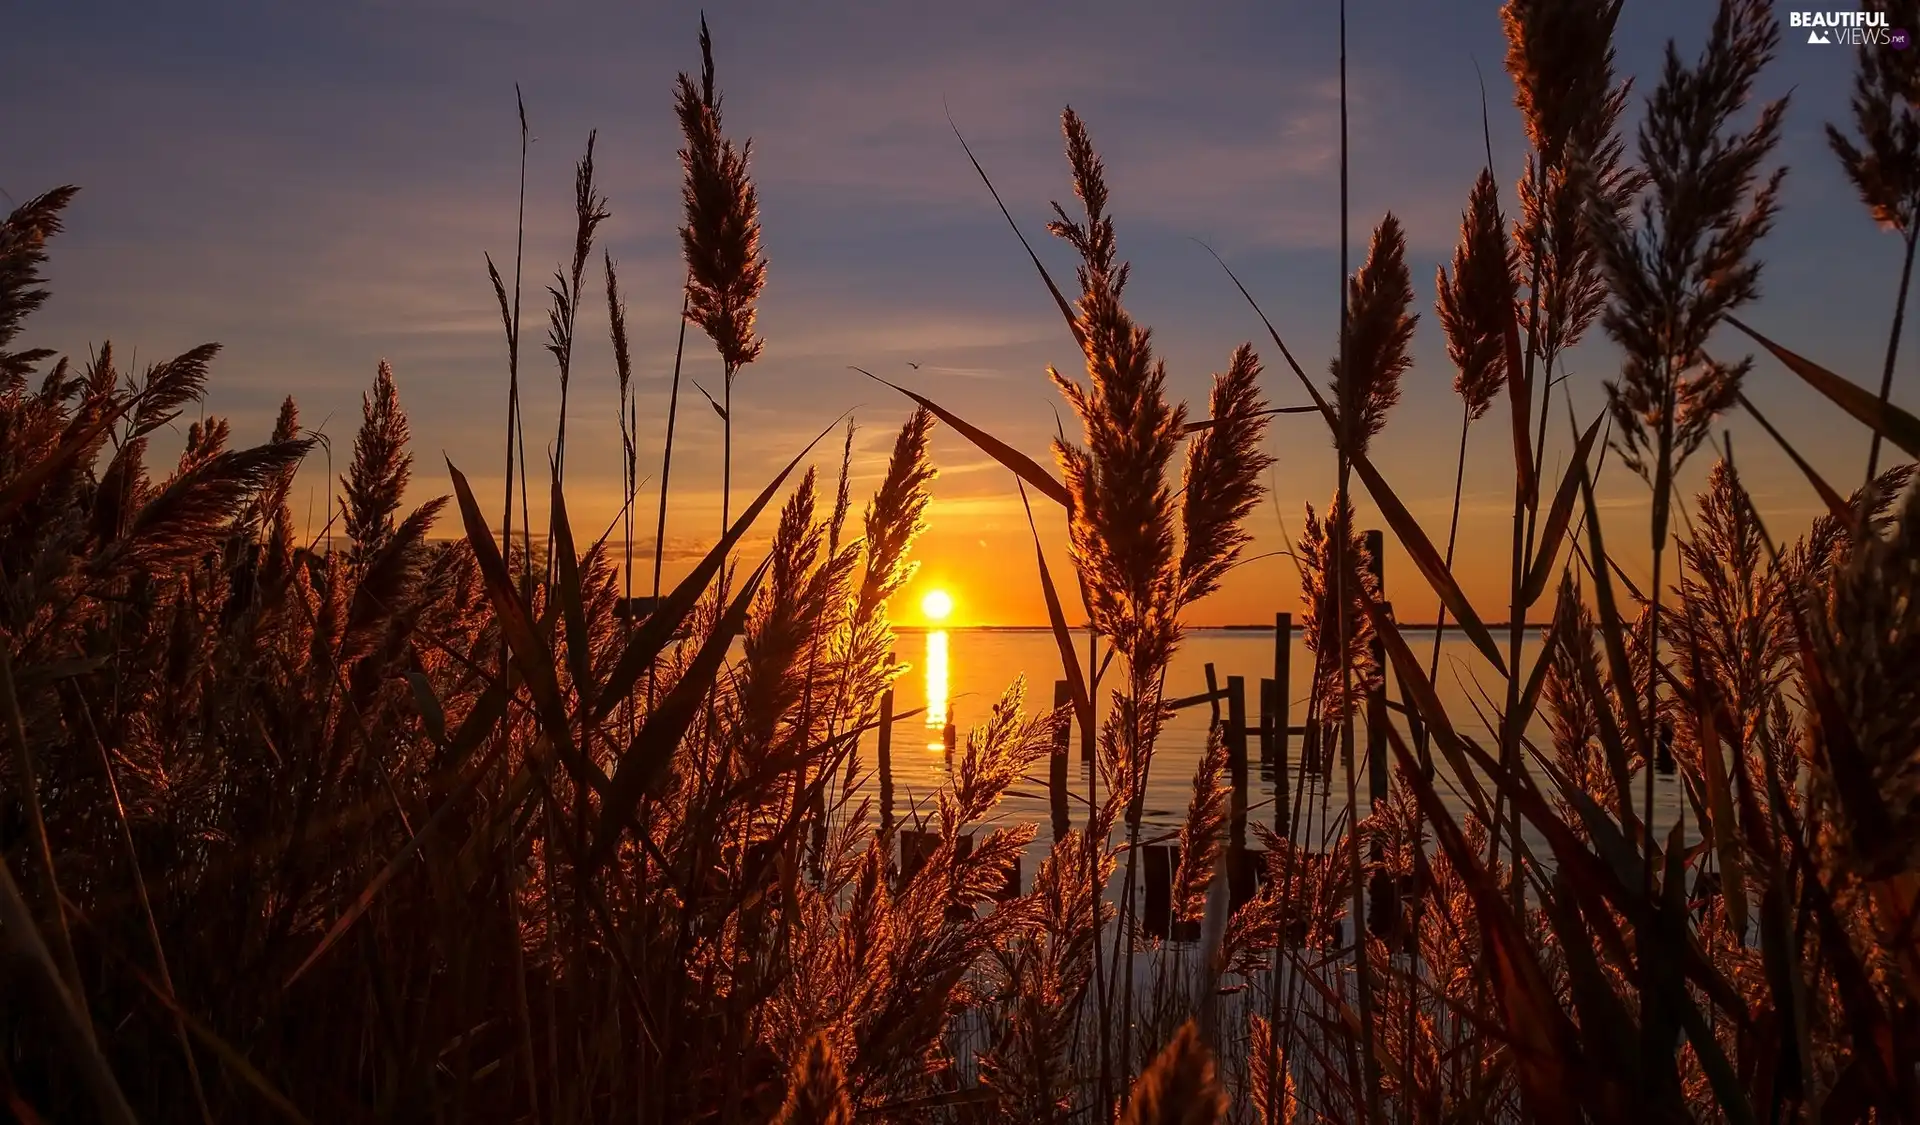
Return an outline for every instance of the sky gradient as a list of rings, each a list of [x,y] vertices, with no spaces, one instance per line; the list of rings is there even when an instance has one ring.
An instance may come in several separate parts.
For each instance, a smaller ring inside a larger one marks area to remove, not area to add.
[[[320,5],[67,3],[24,5],[0,49],[0,200],[9,207],[63,182],[83,187],[52,255],[53,300],[29,325],[27,343],[84,355],[105,340],[146,362],[211,339],[224,343],[206,410],[232,419],[237,440],[264,439],[284,394],[335,440],[338,472],[379,359],[392,361],[415,434],[414,502],[446,491],[445,454],[490,498],[500,491],[507,365],[482,253],[512,270],[518,157],[513,84],[523,88],[533,137],[527,183],[524,370],[529,451],[540,465],[559,397],[551,363],[539,347],[545,282],[570,251],[572,169],[591,129],[612,215],[601,236],[621,267],[639,391],[643,526],[652,527],[681,277],[673,75],[699,66],[695,4],[378,0]],[[1057,117],[1072,103],[1105,157],[1132,313],[1153,331],[1174,393],[1203,413],[1207,379],[1245,339],[1270,363],[1264,386],[1276,405],[1305,401],[1253,315],[1197,239],[1216,247],[1258,298],[1310,375],[1322,380],[1337,336],[1339,279],[1337,9],[1333,3],[1029,4],[719,3],[708,3],[728,134],[752,139],[770,275],[760,308],[766,353],[737,380],[734,481],[743,498],[843,411],[856,415],[856,497],[875,484],[907,402],[848,369],[854,364],[912,386],[1043,461],[1057,418],[1074,428],[1043,367],[1080,370],[1074,342],[947,124],[950,113],[1057,278],[1071,279],[1070,253],[1043,233],[1048,201],[1071,199]],[[1434,268],[1449,257],[1468,188],[1484,162],[1478,72],[1486,78],[1494,157],[1512,215],[1523,141],[1505,72],[1497,3],[1353,2],[1348,25],[1352,265],[1386,210],[1405,223],[1420,320],[1404,396],[1375,445],[1377,464],[1437,543],[1446,536],[1459,412],[1432,303]],[[1862,384],[1877,384],[1899,267],[1898,238],[1875,229],[1826,148],[1823,124],[1844,120],[1856,48],[1810,46],[1787,32],[1762,94],[1793,97],[1777,161],[1789,165],[1781,221],[1764,243],[1763,297],[1742,318]],[[943,428],[922,572],[894,613],[913,624],[925,588],[951,589],[962,623],[1043,621],[1031,540],[1010,475]],[[1274,421],[1275,499],[1255,514],[1253,558],[1189,618],[1196,624],[1255,622],[1295,607],[1297,583],[1280,537],[1332,494],[1334,461],[1322,422],[1298,415]],[[619,507],[619,438],[601,270],[589,270],[571,393],[567,470],[576,535],[597,534]],[[1488,620],[1504,617],[1511,474],[1503,406],[1474,429],[1455,571]],[[1865,468],[1865,432],[1765,358],[1747,392],[1839,488],[1852,489]],[[670,573],[717,538],[720,424],[690,386],[682,396],[668,550]],[[1712,3],[1628,0],[1618,39],[1619,69],[1648,93],[1670,36],[1691,60],[1711,23]],[[1814,516],[1818,500],[1755,425],[1729,418],[1741,467],[1775,534],[1790,535]],[[1601,485],[1611,542],[1636,578],[1645,573],[1645,485],[1611,465]],[[1618,357],[1597,331],[1569,360],[1575,413],[1592,418]],[[1387,585],[1403,620],[1431,620],[1434,600],[1403,555],[1390,548]],[[320,523],[327,463],[316,453],[296,491],[296,517]],[[703,337],[689,333],[686,375],[716,392],[720,366]],[[1043,541],[1056,574],[1066,566],[1058,512],[1043,511]],[[1569,445],[1557,407],[1546,473],[1556,481]],[[1681,482],[1694,488],[1712,456],[1703,452]],[[1903,360],[1894,397],[1915,403]],[[837,438],[817,458],[824,473],[838,461]]]

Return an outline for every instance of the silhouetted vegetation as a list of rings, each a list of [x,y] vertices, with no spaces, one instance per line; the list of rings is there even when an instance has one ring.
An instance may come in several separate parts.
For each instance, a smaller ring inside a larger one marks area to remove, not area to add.
[[[825,433],[738,510],[686,576],[667,588],[656,535],[650,610],[633,613],[638,434],[655,420],[667,431],[658,526],[664,531],[680,363],[666,420],[639,416],[614,262],[603,259],[623,436],[623,538],[588,540],[569,521],[563,477],[575,323],[605,206],[588,151],[576,170],[576,239],[548,294],[561,421],[544,478],[524,456],[520,281],[491,271],[509,352],[506,501],[496,524],[455,465],[452,494],[412,506],[404,380],[380,363],[327,526],[297,533],[288,493],[314,441],[289,398],[265,444],[238,448],[225,419],[194,421],[178,454],[155,447],[205,395],[218,346],[126,371],[110,345],[82,362],[13,347],[48,294],[40,271],[76,192],[62,187],[13,210],[0,231],[0,1073],[7,1110],[28,1121],[854,1122],[1920,1121],[1920,504],[1911,462],[1881,469],[1881,447],[1920,458],[1920,420],[1889,403],[1897,316],[1877,397],[1734,319],[1758,293],[1783,170],[1772,163],[1787,104],[1749,105],[1779,33],[1763,0],[1722,0],[1707,46],[1691,64],[1671,46],[1629,153],[1611,43],[1620,0],[1508,0],[1502,13],[1529,148],[1510,222],[1491,166],[1473,184],[1435,306],[1463,409],[1462,434],[1507,398],[1514,485],[1507,636],[1499,637],[1450,577],[1455,533],[1438,549],[1369,458],[1387,440],[1418,319],[1400,224],[1386,215],[1345,295],[1328,385],[1315,381],[1259,313],[1274,350],[1329,429],[1340,485],[1296,546],[1312,669],[1306,745],[1323,750],[1255,839],[1263,878],[1243,902],[1228,892],[1246,843],[1228,833],[1229,761],[1218,730],[1197,769],[1172,879],[1172,913],[1201,937],[1169,946],[1143,934],[1142,814],[1184,613],[1238,561],[1270,466],[1265,366],[1250,344],[1231,349],[1200,419],[1169,397],[1149,330],[1132,318],[1104,169],[1084,121],[1067,109],[1063,133],[1076,203],[1049,225],[1079,259],[1070,291],[1037,268],[1085,358],[1082,373],[1047,371],[1081,427],[1055,440],[1051,469],[918,394],[881,481],[855,523],[849,430],[836,479],[803,467]],[[873,813],[863,749],[897,675],[887,604],[909,580],[935,477],[927,446],[939,418],[1004,465],[1039,516],[1065,516],[1071,582],[1039,567],[1071,701],[1049,712],[1014,685],[959,748],[925,826],[937,839],[913,869]],[[764,347],[753,326],[767,280],[748,146],[725,135],[705,25],[700,75],[680,77],[675,106],[685,137],[685,318],[711,338],[726,376],[714,408],[730,429],[734,378]],[[1747,400],[1748,340],[1864,426],[1869,481],[1848,498],[1785,445],[1828,511],[1808,528],[1768,527],[1715,424]],[[1831,142],[1869,209],[1914,251],[1920,53],[1862,50],[1854,127]],[[1354,478],[1493,677],[1485,745],[1439,703],[1432,676],[1384,606],[1354,514]],[[1070,720],[1097,731],[1093,786],[1019,894],[1002,891],[1035,830],[989,819]],[[1564,357],[1598,324],[1624,357],[1600,418],[1567,420],[1564,476],[1542,479]],[[1647,483],[1653,583],[1639,590],[1613,565],[1593,486],[1609,452]],[[1666,730],[1685,805],[1670,827],[1652,823],[1656,751]],[[1393,766],[1385,792],[1358,793],[1357,729]],[[1676,496],[1676,466],[1706,449],[1718,456],[1699,497]],[[1084,662],[1068,621],[1075,593],[1108,656]],[[1552,598],[1551,627],[1529,660],[1523,623]],[[1338,755],[1347,787],[1333,805],[1310,796]],[[552,498],[536,557],[528,482]],[[1408,702],[1400,722],[1377,702],[1387,682]],[[1899,0],[1891,26],[1920,27],[1920,6]]]

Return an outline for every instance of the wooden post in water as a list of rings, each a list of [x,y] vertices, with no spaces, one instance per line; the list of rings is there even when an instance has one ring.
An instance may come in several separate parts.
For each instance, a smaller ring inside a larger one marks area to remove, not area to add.
[[[893,780],[891,756],[891,744],[894,704],[894,691],[889,687],[881,697],[876,753],[880,788],[881,826],[883,833],[891,830],[893,825]]]
[[[1369,692],[1366,702],[1369,813],[1377,812],[1388,796],[1389,786],[1387,723],[1391,721],[1385,687],[1386,655],[1384,638],[1376,630],[1370,648],[1370,655],[1380,675],[1379,683]],[[1391,937],[1398,925],[1398,889],[1392,876],[1378,866],[1369,881],[1366,917],[1370,934],[1385,939]],[[1391,621],[1391,605],[1384,600],[1383,535],[1378,529],[1365,532],[1366,547],[1370,560],[1370,570],[1379,590],[1384,617]],[[1370,857],[1377,865],[1384,857],[1384,844],[1377,836],[1370,848]]]
[[[1099,701],[1098,664],[1098,637],[1089,622],[1088,631],[1088,662],[1085,669],[1085,675],[1090,696],[1096,715]],[[1086,763],[1094,763],[1096,754],[1097,722],[1085,724],[1080,734],[1081,760]]]
[[[1068,752],[1072,725],[1070,719],[1063,717],[1054,731],[1050,756],[1049,785],[1053,833],[1056,841],[1064,837],[1070,829],[1068,798]],[[1067,680],[1057,680],[1054,687],[1054,707],[1057,713],[1071,704],[1071,692]]]
[[[1389,721],[1385,689],[1385,642],[1376,633],[1372,646],[1372,657],[1381,675],[1380,684],[1370,692],[1367,701],[1367,718],[1368,796],[1370,806],[1386,799],[1389,785],[1385,723]],[[1369,558],[1369,568],[1379,590],[1384,604],[1383,535],[1377,528],[1365,531],[1365,545]]]
[[[1229,676],[1227,680],[1228,717],[1224,733],[1232,791],[1230,798],[1230,862],[1236,866],[1229,868],[1230,872],[1236,869],[1245,848],[1246,820],[1248,805],[1247,715],[1244,676]]]
[[[1263,779],[1272,777],[1274,741],[1273,713],[1276,690],[1275,680],[1262,676],[1259,680],[1259,701],[1258,740]]]
[[[1275,813],[1275,832],[1282,838],[1289,837],[1290,713],[1290,664],[1292,629],[1292,613],[1276,613],[1273,664],[1275,691],[1273,717],[1274,745],[1273,754],[1276,788]]]

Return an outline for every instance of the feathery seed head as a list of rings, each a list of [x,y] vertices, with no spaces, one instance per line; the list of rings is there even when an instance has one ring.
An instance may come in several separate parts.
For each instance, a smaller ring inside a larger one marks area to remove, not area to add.
[[[1469,417],[1477,420],[1487,411],[1505,384],[1505,329],[1514,311],[1517,285],[1517,255],[1509,243],[1499,204],[1498,187],[1489,171],[1482,171],[1472,191],[1462,219],[1460,241],[1453,254],[1451,278],[1443,267],[1436,274],[1436,311],[1444,332],[1448,353],[1455,367],[1454,390],[1464,401]]]
[[[1595,130],[1611,124],[1596,119],[1596,108],[1606,105],[1617,95],[1612,83],[1613,37],[1623,0],[1508,0],[1500,10],[1507,38],[1506,66],[1515,88],[1515,105],[1522,110],[1530,142],[1546,165],[1560,165],[1571,149],[1587,148],[1596,139]]]
[[[1243,344],[1234,352],[1226,374],[1215,375],[1210,400],[1211,425],[1189,439],[1182,489],[1182,556],[1180,562],[1181,604],[1191,603],[1215,590],[1250,538],[1243,524],[1262,495],[1261,475],[1274,461],[1260,449],[1269,422],[1258,386],[1260,363],[1249,345]]]
[[[815,1032],[794,1062],[789,1074],[787,1098],[774,1119],[775,1125],[852,1125],[854,1115],[846,1076],[831,1041],[824,1032]]]
[[[1857,546],[1835,578],[1830,609],[1814,615],[1813,652],[1832,690],[1845,732],[1820,730],[1828,754],[1854,754],[1872,783],[1868,792],[1853,798],[1842,792],[1843,842],[1856,870],[1869,879],[1912,870],[1920,861],[1920,644],[1920,491],[1909,492],[1888,536],[1871,536]],[[1875,831],[1862,813],[1870,811],[1884,831]],[[1861,800],[1878,807],[1869,811],[1856,806]]]
[[[1916,117],[1915,106],[1920,103],[1920,56],[1909,50],[1868,49],[1857,52],[1858,64],[1851,104],[1858,144],[1830,123],[1825,129],[1829,144],[1876,222],[1912,238],[1915,234],[1916,211],[1920,211],[1920,118]],[[1862,7],[1888,14],[1887,27],[1912,29],[1920,26],[1920,0],[1873,0]]]
[[[676,109],[685,142],[680,154],[684,174],[683,195],[686,220],[681,232],[683,252],[689,271],[687,286],[688,319],[711,337],[730,375],[758,357],[764,342],[754,336],[755,303],[765,283],[766,264],[760,250],[761,229],[757,208],[757,193],[749,173],[751,141],[737,147],[722,132],[719,94],[714,90],[711,44],[702,19],[703,73],[699,87],[684,73],[678,77]]]
[[[53,353],[40,349],[12,353],[5,350],[19,332],[22,322],[45,302],[48,295],[40,269],[46,261],[45,241],[62,230],[62,214],[78,190],[68,185],[37,197],[14,209],[0,225],[0,390],[15,384]]]
[[[1412,364],[1408,350],[1418,317],[1407,312],[1415,299],[1405,258],[1405,238],[1399,221],[1389,212],[1376,229],[1366,261],[1348,282],[1349,323],[1347,353],[1350,369],[1343,372],[1337,355],[1330,366],[1333,377],[1331,386],[1339,402],[1343,431],[1351,447],[1363,452],[1384,427],[1386,414],[1399,399],[1401,378]]]
[[[1157,667],[1176,644],[1180,577],[1175,551],[1174,501],[1166,477],[1185,424],[1185,407],[1169,403],[1164,392],[1165,366],[1153,356],[1149,330],[1135,323],[1119,300],[1127,266],[1115,264],[1111,219],[1105,214],[1104,172],[1080,119],[1069,109],[1063,116],[1063,131],[1085,217],[1075,221],[1056,203],[1061,218],[1049,228],[1079,252],[1082,293],[1075,312],[1085,343],[1086,386],[1049,368],[1049,375],[1083,422],[1084,446],[1057,439],[1053,448],[1073,504],[1068,546],[1086,587],[1092,624],[1135,664]]]
[[[343,480],[346,504],[345,529],[352,546],[352,561],[364,561],[394,532],[394,520],[410,476],[412,457],[406,450],[410,434],[407,418],[400,405],[391,365],[382,359],[373,388],[363,396],[363,422],[355,438],[350,473]]]
[[[1212,1052],[1206,1047],[1193,1020],[1188,1020],[1136,1081],[1123,1119],[1124,1125],[1209,1125],[1227,1120],[1228,1100],[1219,1082]]]
[[[1762,177],[1761,166],[1779,139],[1786,99],[1764,105],[1751,129],[1728,131],[1732,117],[1749,101],[1754,83],[1779,43],[1778,22],[1765,0],[1721,0],[1708,46],[1693,68],[1684,65],[1670,42],[1662,76],[1639,132],[1639,151],[1648,187],[1641,201],[1639,230],[1601,202],[1590,203],[1588,215],[1613,296],[1601,323],[1626,354],[1620,379],[1607,383],[1620,452],[1630,466],[1647,476],[1647,455],[1673,450],[1672,469],[1704,438],[1711,416],[1729,400],[1748,364],[1722,364],[1705,354],[1707,338],[1723,316],[1758,296],[1761,263],[1753,254],[1775,217],[1784,167]]]

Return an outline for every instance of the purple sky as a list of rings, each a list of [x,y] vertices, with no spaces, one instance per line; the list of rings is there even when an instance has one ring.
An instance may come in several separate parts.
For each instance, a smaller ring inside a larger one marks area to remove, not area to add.
[[[543,282],[570,250],[572,164],[596,127],[601,181],[613,211],[604,238],[622,267],[640,389],[642,474],[657,476],[680,273],[672,76],[697,66],[697,7],[689,4],[366,2],[322,5],[63,3],[22,6],[0,46],[0,189],[14,202],[66,181],[84,187],[53,257],[54,298],[29,329],[30,342],[83,354],[104,339],[152,360],[209,339],[227,344],[207,408],[263,439],[286,392],[345,449],[378,359],[393,361],[416,436],[416,499],[444,491],[443,450],[490,496],[498,492],[506,364],[481,252],[511,269],[517,160],[513,83],[523,86],[533,133],[527,221],[529,448],[544,447],[558,398],[550,364],[537,349]],[[850,408],[863,424],[855,458],[864,484],[876,477],[904,401],[847,370],[854,363],[914,386],[1040,458],[1063,406],[1041,375],[1045,363],[1076,367],[1072,340],[946,124],[949,110],[1059,278],[1071,278],[1069,256],[1041,230],[1048,200],[1069,197],[1057,113],[1073,103],[1106,157],[1133,312],[1153,328],[1176,394],[1196,400],[1240,340],[1277,362],[1256,321],[1195,237],[1215,245],[1259,297],[1310,374],[1322,379],[1338,326],[1336,8],[1330,3],[1141,4],[714,3],[708,6],[729,133],[753,137],[770,272],[760,318],[767,351],[736,383],[736,486],[755,487],[809,437]],[[1445,537],[1458,413],[1432,305],[1433,268],[1449,255],[1465,194],[1483,161],[1475,61],[1486,76],[1498,173],[1511,186],[1523,155],[1495,3],[1356,3],[1350,15],[1353,262],[1385,209],[1405,221],[1422,319],[1405,397],[1376,448],[1379,465],[1436,540]],[[1855,48],[1809,46],[1788,32],[1763,92],[1794,95],[1779,159],[1792,167],[1759,303],[1746,319],[1863,384],[1876,384],[1899,264],[1897,238],[1874,229],[1825,148],[1822,124],[1844,118]],[[920,586],[948,585],[968,620],[1031,621],[1039,606],[1030,544],[1010,476],[946,431],[935,444],[941,473]],[[581,323],[567,461],[577,527],[598,532],[618,506],[618,438],[600,271],[593,269]],[[1510,473],[1502,414],[1475,429],[1458,570],[1487,618],[1503,617]],[[1856,485],[1866,454],[1861,430],[1764,359],[1749,392],[1843,490]],[[689,388],[682,405],[670,546],[681,554],[711,541],[717,519],[719,424]],[[1667,37],[1694,55],[1713,15],[1711,3],[1629,1],[1619,39],[1620,68],[1649,90]],[[1319,421],[1292,417],[1274,427],[1280,505],[1290,531],[1331,493],[1332,457]],[[1817,502],[1753,424],[1731,419],[1737,452],[1777,534],[1803,526]],[[1244,566],[1198,620],[1247,622],[1294,606],[1291,564],[1269,557]],[[1630,561],[1645,537],[1643,484],[1609,468],[1610,534]],[[1591,418],[1616,355],[1598,339],[1572,356],[1574,407]],[[1402,557],[1388,557],[1404,618],[1430,619],[1432,602]],[[713,390],[719,365],[695,336],[686,371]],[[1259,552],[1281,545],[1272,506],[1256,517]],[[1278,404],[1303,400],[1283,367],[1266,384]],[[1558,408],[1547,472],[1556,479],[1566,450]],[[296,496],[325,487],[318,458]]]

